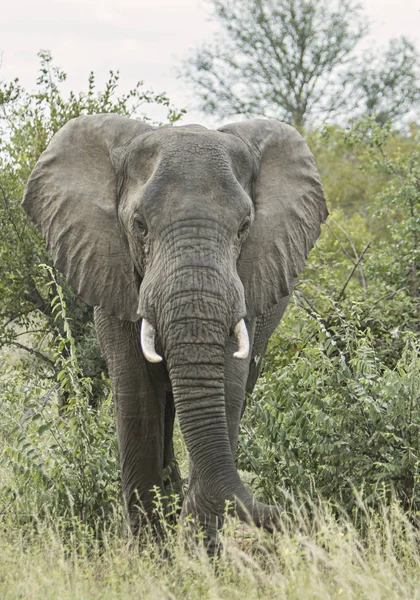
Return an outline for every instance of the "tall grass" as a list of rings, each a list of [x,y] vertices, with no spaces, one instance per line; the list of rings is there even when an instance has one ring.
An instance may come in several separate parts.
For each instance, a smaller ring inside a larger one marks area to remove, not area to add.
[[[22,598],[39,599],[117,599],[136,598],[147,599],[178,598],[199,599],[258,599],[353,598],[371,600],[387,598],[408,600],[420,598],[420,536],[397,506],[386,509],[376,520],[370,520],[368,530],[362,539],[346,518],[337,521],[325,505],[311,506],[311,519],[295,503],[293,512],[280,523],[280,530],[271,536],[229,520],[222,534],[220,557],[210,560],[201,545],[187,548],[180,528],[166,528],[166,540],[158,544],[145,533],[136,543],[130,537],[119,514],[99,540],[87,527],[65,533],[56,520],[43,517],[35,530],[2,525],[0,536],[0,597],[6,600]]]

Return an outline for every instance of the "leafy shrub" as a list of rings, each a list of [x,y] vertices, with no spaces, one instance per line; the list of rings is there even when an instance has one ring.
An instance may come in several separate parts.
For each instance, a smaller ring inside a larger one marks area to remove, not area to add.
[[[63,335],[58,335],[52,347],[57,375],[55,381],[45,385],[45,379],[33,377],[22,387],[25,397],[19,422],[3,429],[3,434],[6,438],[3,460],[13,472],[6,494],[2,498],[2,513],[12,519],[22,523],[54,515],[69,527],[74,527],[83,522],[87,526],[101,529],[120,506],[120,484],[114,420],[110,393],[95,409],[91,404],[92,381],[81,373],[75,347],[75,343],[66,314],[66,303],[63,292],[50,267],[44,267],[57,294],[51,303],[54,319],[60,319],[63,325]],[[3,386],[3,406],[16,402],[16,398],[8,395],[9,382]],[[66,404],[60,406],[59,399],[65,393],[67,400]],[[7,422],[7,415],[4,409],[2,421]],[[16,408],[10,414],[16,415]]]
[[[40,263],[50,263],[43,238],[29,220],[21,205],[21,201],[26,183],[35,164],[54,134],[69,120],[80,115],[110,113],[151,121],[143,112],[148,105],[160,106],[166,114],[166,121],[171,124],[177,122],[185,111],[174,108],[166,94],[153,92],[144,88],[143,82],[139,82],[127,94],[119,91],[119,73],[111,71],[103,89],[98,88],[94,73],[90,74],[86,90],[66,93],[63,88],[68,75],[55,65],[50,53],[41,50],[39,75],[35,91],[29,92],[22,88],[17,79],[7,83],[0,83],[0,222],[1,226],[0,249],[0,348],[13,346],[23,350],[52,367],[45,338],[63,335],[60,319],[56,320],[50,304],[57,292],[48,285],[45,273],[37,268]],[[99,376],[105,365],[100,355],[95,335],[92,335],[92,309],[85,304],[58,273],[56,278],[64,291],[68,314],[72,321],[73,334],[76,340],[79,364],[84,374],[94,382],[91,397],[93,404],[100,398],[104,390]],[[30,342],[24,345],[20,337],[22,330],[31,333]]]
[[[394,369],[385,367],[376,354],[369,335],[361,336],[348,321],[332,334],[319,322],[308,324],[310,334],[299,340],[288,335],[287,324],[279,328],[271,345],[271,355],[275,347],[274,363],[281,349],[291,358],[266,371],[257,385],[253,401],[245,418],[240,444],[239,467],[254,474],[253,484],[267,500],[279,497],[279,486],[291,493],[314,497],[318,494],[352,513],[357,510],[359,494],[367,507],[377,509],[384,501],[396,496],[405,509],[420,514],[420,345],[413,335],[406,335],[404,352]],[[295,306],[291,312],[302,321],[306,319]]]

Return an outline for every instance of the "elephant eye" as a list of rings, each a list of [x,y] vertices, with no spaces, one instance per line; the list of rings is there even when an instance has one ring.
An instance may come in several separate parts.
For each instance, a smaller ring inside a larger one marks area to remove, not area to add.
[[[243,221],[238,231],[238,237],[240,237],[244,235],[248,230],[250,225],[250,218],[248,215]]]
[[[139,234],[144,237],[146,234],[147,236],[147,227],[142,220],[137,217],[134,220],[135,231]]]

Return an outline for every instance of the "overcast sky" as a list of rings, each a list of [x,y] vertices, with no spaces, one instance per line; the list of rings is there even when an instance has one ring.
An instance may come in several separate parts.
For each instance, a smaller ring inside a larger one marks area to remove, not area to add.
[[[175,70],[181,59],[186,57],[189,50],[210,37],[217,29],[217,24],[209,21],[209,3],[203,0],[4,0],[0,13],[0,50],[2,54],[0,80],[7,81],[17,76],[28,90],[34,88],[39,62],[36,54],[41,48],[50,50],[57,64],[68,73],[68,88],[77,91],[86,88],[88,74],[92,70],[96,73],[98,85],[104,83],[110,69],[120,70],[122,90],[126,90],[140,79],[144,80],[146,87],[155,91],[166,91],[174,104],[188,109],[188,115],[183,121],[210,125],[214,122],[194,109],[194,96],[187,86],[176,78]],[[420,0],[361,0],[371,21],[370,42],[378,45],[385,44],[390,38],[402,35],[408,36],[420,45]]]

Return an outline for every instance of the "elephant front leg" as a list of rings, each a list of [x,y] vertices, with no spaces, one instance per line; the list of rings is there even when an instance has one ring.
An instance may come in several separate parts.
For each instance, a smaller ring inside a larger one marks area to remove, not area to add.
[[[153,490],[158,487],[164,497],[163,483],[165,460],[165,426],[166,392],[163,385],[159,384],[161,378],[158,374],[150,371],[164,368],[159,365],[149,365],[145,360],[140,350],[138,338],[139,324],[126,322],[107,315],[97,306],[94,314],[96,327],[101,349],[107,363],[114,397],[116,422],[121,465],[123,494],[132,531],[137,534],[142,523],[155,522],[155,495]]]
[[[142,523],[152,523],[156,521],[155,509],[156,489],[164,496],[163,481],[164,468],[163,453],[164,418],[164,408],[160,406],[147,407],[147,403],[143,402],[144,398],[120,392],[116,393],[115,404],[117,432],[121,466],[123,494],[132,533],[137,534]]]

